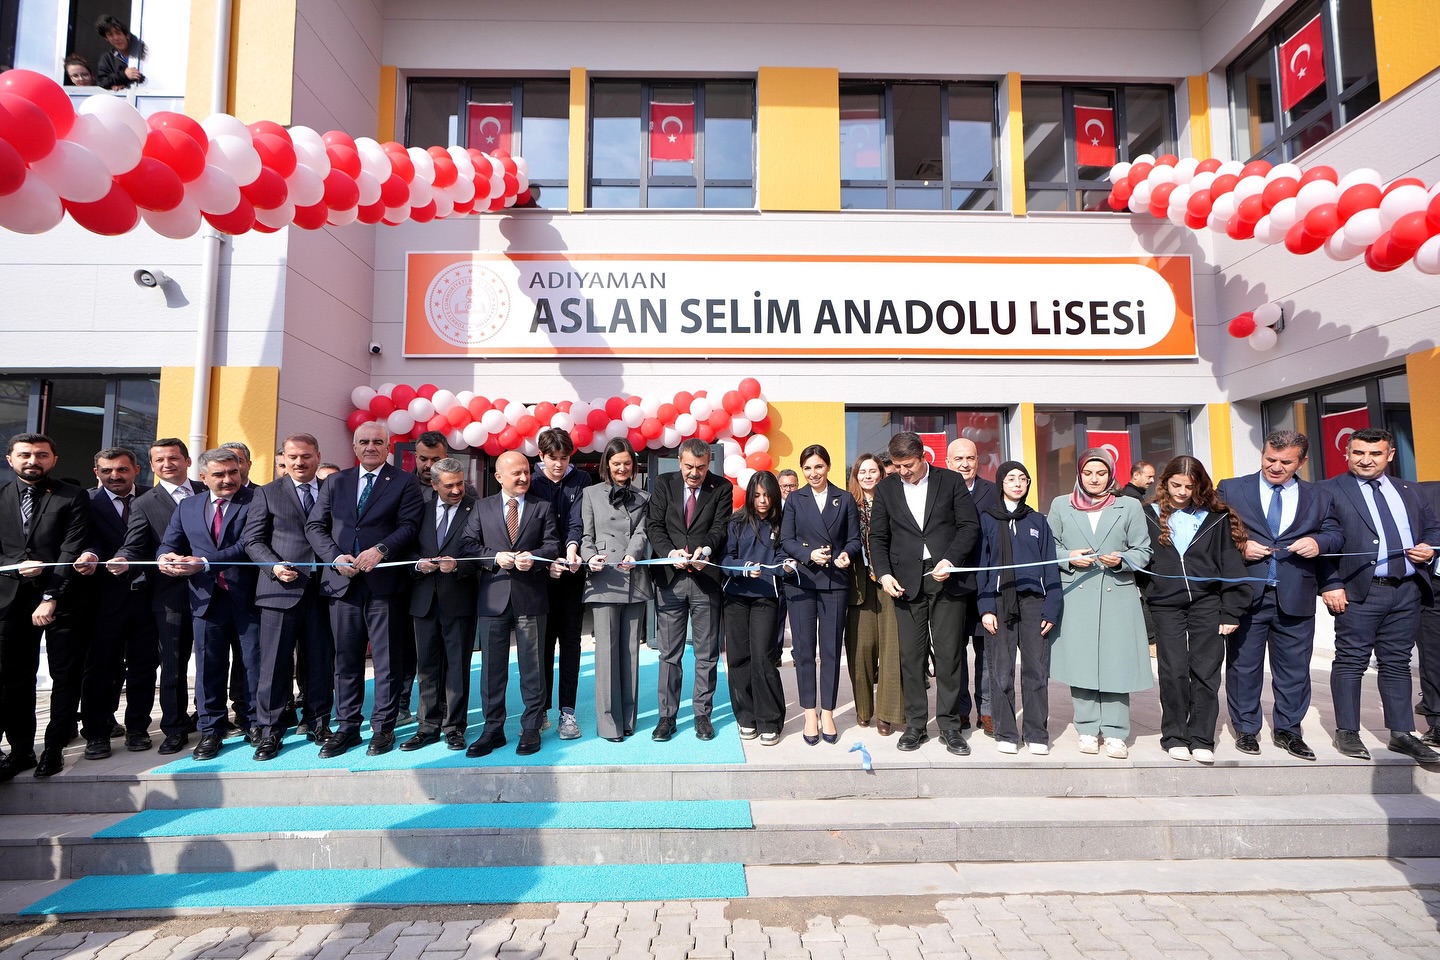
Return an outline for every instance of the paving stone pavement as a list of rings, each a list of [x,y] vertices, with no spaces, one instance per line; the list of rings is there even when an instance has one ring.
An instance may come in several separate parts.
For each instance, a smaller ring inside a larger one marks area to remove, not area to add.
[[[231,914],[149,921],[72,920],[59,923],[0,924],[0,960],[384,960],[443,960],[583,958],[587,960],[962,960],[1155,960],[1434,960],[1440,956],[1440,890],[1426,888],[1379,891],[1229,895],[1024,895],[956,898],[892,897],[533,905],[479,908],[450,907],[394,912],[375,910],[337,911],[326,923],[304,922],[316,915]]]

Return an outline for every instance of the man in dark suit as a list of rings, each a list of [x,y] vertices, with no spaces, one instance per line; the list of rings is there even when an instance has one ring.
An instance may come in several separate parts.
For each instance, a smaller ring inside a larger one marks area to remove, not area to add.
[[[476,499],[467,492],[463,463],[447,456],[431,465],[432,498],[420,525],[418,537],[420,560],[416,563],[409,608],[417,644],[417,671],[419,682],[419,723],[417,733],[401,745],[402,751],[412,751],[439,741],[443,731],[446,745],[451,750],[464,749],[469,700],[471,659],[476,627],[478,585],[475,570],[456,562]]]
[[[338,473],[323,484],[318,501],[307,522],[307,538],[323,564],[321,593],[330,599],[331,626],[335,645],[335,732],[320,749],[321,758],[336,758],[361,742],[367,642],[375,675],[370,756],[388,753],[393,747],[399,695],[399,663],[392,658],[392,645],[401,620],[407,616],[406,598],[411,574],[402,566],[380,566],[389,560],[397,563],[411,554],[425,507],[416,477],[386,462],[389,438],[385,425],[371,421],[354,430],[354,449],[360,465]]]
[[[1433,596],[1431,602],[1422,609],[1417,636],[1417,645],[1422,696],[1417,712],[1426,718],[1428,728],[1422,739],[1428,745],[1440,748],[1440,599]],[[1440,481],[1427,481],[1417,485],[1432,511],[1440,517]],[[1431,564],[1432,586],[1435,581],[1435,560]]]
[[[579,546],[583,536],[581,501],[584,489],[593,481],[589,473],[570,464],[575,445],[567,432],[552,427],[541,432],[537,439],[540,455],[538,469],[532,474],[531,495],[549,500],[560,529],[560,537],[566,565],[550,565],[548,614],[541,656],[546,688],[545,705],[546,714],[540,728],[545,730],[550,707],[559,706],[558,733],[560,740],[578,739],[581,733],[574,711],[577,698],[585,575],[580,569]],[[557,645],[559,653],[559,693],[555,694],[555,664]]]
[[[1335,745],[1342,754],[1359,759],[1370,759],[1358,734],[1361,682],[1373,654],[1378,664],[1378,683],[1386,725],[1390,732],[1389,749],[1425,763],[1440,763],[1440,757],[1414,735],[1410,660],[1421,608],[1434,598],[1428,568],[1435,554],[1430,542],[1440,542],[1440,521],[1412,483],[1385,475],[1395,453],[1393,434],[1380,428],[1365,428],[1352,433],[1347,444],[1348,473],[1325,481],[1344,535],[1340,557],[1327,558],[1323,566],[1323,603],[1336,616],[1335,655],[1330,678],[1337,725]]]
[[[0,764],[0,783],[34,767],[36,777],[49,777],[63,769],[63,751],[70,738],[80,698],[84,658],[84,635],[74,629],[74,599],[69,589],[74,571],[71,566],[83,549],[88,536],[89,504],[84,490],[49,478],[58,459],[53,441],[43,434],[23,433],[9,438],[6,458],[17,479],[0,489],[0,567],[12,568],[0,573],[0,722],[13,750]],[[50,717],[38,765],[34,749],[36,730],[36,681],[43,633],[51,679]]]
[[[232,648],[241,649],[244,700],[236,704],[236,724],[251,739],[254,683],[250,679],[258,669],[259,620],[253,604],[256,574],[247,557],[242,537],[252,491],[244,486],[240,460],[234,450],[217,448],[203,452],[199,459],[199,471],[208,493],[183,500],[176,508],[158,548],[157,563],[161,575],[186,579],[194,628],[196,696],[200,740],[191,756],[198,761],[213,759],[219,753],[229,723],[225,699],[230,688]]]
[[[313,742],[325,742],[331,734],[329,724],[334,698],[334,646],[327,606],[321,596],[317,556],[308,539],[306,525],[318,502],[321,484],[314,476],[320,462],[318,441],[310,434],[293,434],[282,443],[287,471],[271,483],[257,489],[250,505],[244,535],[245,551],[252,561],[271,565],[259,569],[255,602],[260,618],[260,648],[255,713],[261,736],[255,750],[256,761],[268,761],[277,755],[288,725],[286,717],[297,675],[300,680],[304,733]]]
[[[897,473],[884,477],[875,488],[870,531],[871,560],[881,586],[895,600],[900,641],[901,675],[907,726],[897,745],[900,750],[914,751],[928,740],[928,700],[925,687],[927,655],[933,642],[936,682],[936,720],[949,753],[968,756],[970,749],[963,736],[964,650],[961,642],[966,596],[975,593],[975,575],[947,572],[971,555],[979,538],[979,518],[970,494],[958,473],[930,468],[925,459],[923,443],[914,432],[893,435],[887,449]]]
[[[538,752],[541,744],[539,729],[543,711],[544,685],[540,649],[548,606],[546,560],[555,560],[559,549],[559,526],[547,501],[529,495],[530,475],[528,460],[519,451],[508,451],[496,459],[495,476],[502,492],[477,502],[465,527],[461,548],[465,556],[491,558],[478,561],[480,581],[477,605],[482,661],[482,701],[485,723],[481,736],[466,750],[469,758],[483,757],[504,745],[510,645],[514,634],[522,701],[524,705],[517,754],[528,755]]]
[[[1148,496],[1155,477],[1155,466],[1148,461],[1141,459],[1132,463],[1130,479],[1115,495],[1143,501]]]
[[[1260,472],[1220,481],[1216,492],[1245,522],[1248,538],[1244,551],[1249,576],[1271,582],[1254,592],[1248,610],[1227,640],[1225,686],[1229,714],[1239,752],[1258,756],[1265,663],[1268,649],[1274,704],[1271,725],[1273,743],[1298,758],[1313,761],[1316,755],[1303,738],[1302,722],[1309,708],[1311,696],[1310,668],[1315,630],[1318,555],[1340,551],[1343,541],[1340,525],[1331,508],[1329,491],[1297,478],[1308,457],[1309,440],[1304,434],[1289,430],[1272,432],[1264,441]]]
[[[188,672],[193,644],[188,588],[183,579],[164,576],[147,565],[133,575],[150,597],[158,638],[160,724],[164,739],[157,753],[164,755],[176,754],[186,746],[194,726],[188,682]],[[157,482],[152,489],[133,500],[124,542],[106,566],[108,573],[123,579],[130,577],[129,561],[153,561],[178,502],[205,490],[204,485],[186,478],[192,461],[183,440],[171,437],[157,439],[150,447],[150,465]]]
[[[83,624],[89,638],[81,697],[82,735],[86,740],[85,759],[102,759],[111,755],[110,739],[122,687],[126,694],[125,741],[128,751],[148,750],[153,745],[148,731],[155,702],[158,643],[146,580],[135,577],[94,576],[101,559],[115,556],[123,544],[134,499],[152,488],[135,482],[139,464],[134,452],[124,448],[108,448],[94,455],[94,472],[100,485],[90,491],[90,536],[86,550],[77,560],[74,567],[84,578],[72,586],[84,600]]]
[[[993,723],[990,710],[991,696],[986,672],[985,635],[981,628],[977,604],[977,594],[973,592],[965,596],[965,615],[961,641],[961,730],[970,727],[971,696],[967,687],[965,646],[968,641],[974,652],[974,705],[977,709],[979,723],[986,735],[993,737]],[[961,475],[978,514],[999,502],[995,483],[978,476],[978,448],[972,440],[962,437],[951,442],[947,449],[947,468]],[[962,566],[977,566],[983,544],[978,537],[970,556],[956,562]]]
[[[725,548],[728,524],[733,512],[733,487],[727,480],[709,472],[712,455],[708,443],[692,437],[679,446],[679,472],[658,478],[649,501],[647,531],[655,556],[671,558],[671,565],[652,566],[656,581],[657,629],[660,652],[659,693],[659,720],[651,739],[666,742],[674,736],[683,680],[683,662],[688,628],[692,635],[695,664],[692,698],[696,738],[713,740],[714,730],[710,717],[717,676],[721,614],[722,575],[717,566]]]

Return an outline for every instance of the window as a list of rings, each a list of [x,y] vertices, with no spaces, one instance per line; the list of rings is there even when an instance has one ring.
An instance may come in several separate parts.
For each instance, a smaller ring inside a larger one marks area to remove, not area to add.
[[[1117,487],[1129,481],[1130,467],[1136,459],[1144,459],[1155,465],[1158,474],[1173,457],[1191,452],[1188,414],[1182,411],[1146,410],[1135,412],[1092,412],[1040,408],[1034,413],[1038,462],[1037,495],[1032,500],[1033,507],[1045,512],[1056,497],[1068,495],[1073,490],[1079,457],[1089,448],[1112,446],[1117,454]]]
[[[951,441],[963,437],[975,441],[979,456],[979,476],[994,481],[996,468],[1006,459],[1005,438],[1005,414],[1003,410],[922,408],[879,409],[873,408],[847,408],[845,415],[847,465],[835,464],[832,480],[843,487],[848,481],[848,470],[862,453],[884,453],[891,437],[898,432],[913,431],[938,449],[938,466],[944,469],[946,448]]]
[[[1109,173],[1112,165],[1147,153],[1155,156],[1176,151],[1176,133],[1173,88],[1166,86],[1085,86],[1023,83],[1022,105],[1028,211],[1108,211]]]
[[[655,82],[595,80],[591,89],[589,206],[599,208],[754,208],[754,84],[749,81]]]
[[[842,209],[912,209],[985,211],[998,209],[996,87],[992,84],[843,82],[840,94],[841,200]]]
[[[409,82],[405,144],[418,147],[461,145],[490,153],[499,148],[525,159],[528,165],[531,194],[537,207],[556,209],[568,208],[569,124],[569,85],[567,80],[536,80],[516,81],[415,79]]]
[[[1299,430],[1311,439],[1310,457],[1300,473],[1304,479],[1319,480],[1347,473],[1348,469],[1344,442],[1352,430],[1379,425],[1395,435],[1396,456],[1389,471],[1393,475],[1414,480],[1416,475],[1412,421],[1407,375],[1402,369],[1267,401],[1263,409],[1264,428],[1267,433],[1276,430]]]
[[[1380,101],[1371,0],[1314,0],[1302,4],[1268,31],[1230,66],[1227,72],[1236,155],[1279,162],[1292,159]]]
[[[87,487],[94,483],[90,460],[98,450],[112,446],[127,447],[135,452],[141,468],[140,481],[149,482],[148,445],[157,435],[159,388],[158,376],[99,377],[37,376],[0,376],[0,443],[19,432],[43,432],[54,439],[60,460],[53,476]],[[14,477],[8,466],[0,460],[0,485]]]

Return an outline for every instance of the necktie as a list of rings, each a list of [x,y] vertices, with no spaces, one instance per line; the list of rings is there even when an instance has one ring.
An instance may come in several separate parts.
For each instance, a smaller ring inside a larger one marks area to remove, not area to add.
[[[1272,495],[1268,507],[1266,515],[1267,524],[1271,533],[1272,541],[1280,536],[1283,512],[1282,497],[1283,486],[1271,484]],[[1272,553],[1268,561],[1267,579],[1274,580],[1277,575],[1277,562]]]
[[[307,483],[300,486],[301,501],[304,512],[308,516],[314,506],[315,500],[310,484]]]
[[[172,498],[177,504],[189,496],[192,492],[188,486],[187,484],[178,485],[172,493]]]
[[[1367,480],[1382,527],[1387,549],[1392,554],[1387,560],[1381,561],[1377,568],[1377,575],[1397,578],[1405,576],[1405,558],[1397,552],[1403,547],[1399,530],[1387,500],[1381,491],[1381,480]]]
[[[34,488],[27,485],[23,485],[21,490],[20,503],[22,527],[28,531],[33,512],[33,504]]]
[[[134,493],[121,496],[122,505],[121,512],[122,525],[128,526],[131,508],[131,503],[134,497]]]
[[[507,502],[506,522],[508,535],[512,546],[515,544],[516,536],[518,531],[519,521],[518,500],[515,498],[509,498]]]
[[[215,542],[218,547],[222,538],[224,512],[227,501],[218,498],[215,502],[215,509],[211,531]],[[222,590],[228,590],[228,584],[223,573],[217,573],[216,579],[218,588]]]
[[[696,510],[696,501],[697,497],[695,491],[691,490],[687,490],[686,494],[685,513],[685,520],[687,528],[693,523]]]
[[[443,546],[447,535],[451,520],[451,513],[453,505],[446,504],[443,508],[442,515],[437,526],[437,546]],[[512,541],[515,533],[511,532]]]
[[[357,506],[357,518],[362,517],[368,500],[372,492],[375,478],[375,474],[371,473],[366,475],[365,480],[365,486],[360,496]]]

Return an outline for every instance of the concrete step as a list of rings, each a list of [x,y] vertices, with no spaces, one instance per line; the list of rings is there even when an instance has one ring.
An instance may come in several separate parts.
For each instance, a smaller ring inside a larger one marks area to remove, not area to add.
[[[0,821],[0,880],[47,880],[95,875],[285,870],[625,863],[743,863],[751,865],[815,864],[1415,857],[1440,857],[1440,798],[1416,794],[1329,794],[1246,797],[953,797],[899,800],[768,800],[751,802],[752,829],[646,829],[643,803],[636,803],[635,827],[596,829],[423,829],[274,831],[207,836],[99,839],[96,834],[123,819],[116,815],[6,817]]]

